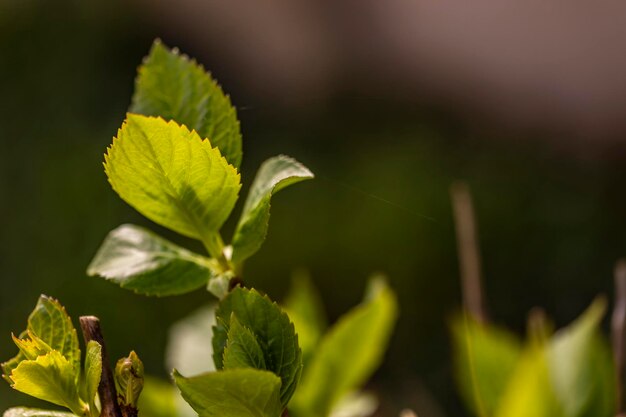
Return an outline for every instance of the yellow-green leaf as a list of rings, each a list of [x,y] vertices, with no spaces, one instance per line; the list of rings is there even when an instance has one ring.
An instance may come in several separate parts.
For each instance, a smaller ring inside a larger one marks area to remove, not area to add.
[[[522,352],[521,342],[512,334],[498,327],[477,322],[467,315],[461,315],[456,318],[452,324],[452,333],[454,345],[454,361],[456,378],[462,396],[468,406],[476,416],[492,416],[497,409],[508,382],[516,368]]]
[[[92,406],[94,405],[97,392],[100,383],[102,372],[102,347],[97,341],[90,341],[87,345],[85,364],[84,383],[84,389],[86,396],[85,400]]]
[[[317,350],[304,374],[299,388],[290,405],[299,416],[314,417],[327,417],[331,411],[345,395],[358,389],[371,375],[381,362],[397,316],[397,303],[395,295],[383,280],[377,279],[372,282],[365,301],[342,317],[323,338]]]
[[[32,408],[18,407],[14,407],[4,412],[3,417],[75,417],[75,414],[64,412],[49,410],[36,409]]]
[[[26,360],[21,362],[12,372],[10,376],[13,388],[26,394],[67,408],[76,414],[81,415],[85,410],[85,405],[81,401],[79,397],[77,383],[78,376],[74,367],[68,360],[57,351],[53,350],[44,356],[40,356],[35,360]]]
[[[168,122],[160,118],[129,114],[105,156],[105,171],[114,190],[128,203],[148,218],[183,235],[201,240],[210,248],[216,248],[214,243],[218,231],[229,215],[237,199],[240,186],[240,178],[237,170],[226,161],[207,139],[203,139],[195,132],[172,121]],[[222,253],[212,253],[214,257]]]

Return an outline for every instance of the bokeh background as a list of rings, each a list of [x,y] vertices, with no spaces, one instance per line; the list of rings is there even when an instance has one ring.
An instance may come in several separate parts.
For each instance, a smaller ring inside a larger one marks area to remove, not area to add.
[[[410,406],[422,417],[465,416],[452,380],[447,320],[461,305],[457,257],[448,188],[452,180],[467,179],[473,192],[478,219],[488,306],[494,320],[522,333],[528,309],[541,304],[560,326],[572,320],[598,293],[612,294],[612,264],[626,249],[626,2],[609,0],[565,2],[481,0],[465,4],[447,0],[330,1],[156,0],[69,1],[1,0],[0,15],[0,355],[3,360],[15,355],[9,332],[20,332],[40,292],[60,298],[73,317],[94,313],[102,318],[112,356],[118,357],[135,348],[151,373],[166,376],[163,359],[168,326],[208,301],[204,291],[180,297],[154,299],[137,296],[99,279],[86,277],[84,270],[107,232],[125,221],[146,225],[191,248],[200,249],[196,243],[168,234],[141,217],[112,193],[102,169],[103,152],[122,121],[131,96],[136,69],[155,36],[197,58],[218,78],[238,108],[244,135],[243,179],[248,186],[261,160],[281,152],[295,157],[311,168],[319,178],[283,192],[273,201],[270,233],[263,249],[247,264],[248,281],[278,299],[284,295],[294,268],[307,268],[324,297],[331,320],[358,302],[371,272],[384,271],[400,297],[402,315],[385,362],[371,384],[384,401],[379,416],[391,416]],[[27,402],[27,398],[0,383],[0,409]]]

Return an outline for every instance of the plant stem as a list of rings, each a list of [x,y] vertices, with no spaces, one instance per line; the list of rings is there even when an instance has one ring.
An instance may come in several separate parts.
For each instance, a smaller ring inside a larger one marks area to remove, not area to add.
[[[283,414],[282,412],[281,417],[289,417],[288,409],[286,407],[283,411]]]
[[[102,409],[101,413],[101,417],[123,417],[117,401],[117,393],[112,370],[108,358],[106,346],[98,318],[94,316],[81,316],[80,323],[85,343],[93,340],[101,345],[102,359],[102,374],[98,390],[100,400]]]
[[[626,408],[624,397],[625,357],[624,347],[626,332],[626,259],[621,259],[616,264],[614,273],[615,287],[615,303],[613,311],[611,323],[613,351],[617,382],[617,398],[618,416],[625,416]]]
[[[203,237],[202,242],[210,256],[217,260],[222,267],[226,270],[230,270],[230,265],[224,254],[224,244],[220,234],[217,231],[216,233]]]
[[[451,185],[450,192],[456,229],[457,243],[465,309],[479,322],[487,322],[487,315],[485,311],[481,278],[481,261],[478,244],[477,229],[471,195],[468,185],[464,182],[456,182]]]

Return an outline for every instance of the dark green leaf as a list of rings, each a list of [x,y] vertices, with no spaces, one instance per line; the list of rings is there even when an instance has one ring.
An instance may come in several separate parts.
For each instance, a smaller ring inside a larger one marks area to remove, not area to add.
[[[150,116],[160,116],[167,120],[173,120],[197,131],[202,138],[208,138],[233,166],[239,167],[242,155],[240,127],[235,108],[219,86],[204,69],[193,60],[179,53],[177,49],[170,50],[157,40],[140,68],[130,111]]]
[[[281,380],[271,372],[248,368],[246,369],[237,369],[208,373],[193,377],[186,378],[174,371],[174,378],[184,398],[201,417],[279,417],[283,409],[280,399]]]
[[[232,244],[233,248],[232,257],[233,262],[240,263],[255,253],[261,246],[267,235],[270,213],[270,201],[273,194],[290,185],[304,180],[313,178],[311,171],[295,160],[284,155],[280,155],[269,159],[262,164],[250,189],[239,221],[235,232]]]
[[[247,328],[240,324],[234,312],[230,319],[227,343],[223,355],[223,363],[224,369],[248,368],[263,369],[267,369],[265,363],[264,354],[256,339],[255,335]]]
[[[302,367],[301,351],[298,345],[298,339],[293,326],[288,317],[277,304],[272,302],[268,297],[260,295],[255,289],[250,290],[238,287],[221,301],[216,312],[216,324],[213,337],[214,360],[218,369],[222,369],[224,365],[223,360],[232,314],[236,315],[238,321],[253,333],[262,351],[267,369],[279,376],[282,380],[281,393],[281,401],[285,406],[293,394],[298,383]]]

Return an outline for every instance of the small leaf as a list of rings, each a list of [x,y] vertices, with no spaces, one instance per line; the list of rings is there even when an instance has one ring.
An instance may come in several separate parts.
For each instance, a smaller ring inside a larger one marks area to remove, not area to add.
[[[217,148],[213,148],[208,140],[204,140],[194,131],[190,131],[184,126],[158,118],[129,114],[126,120],[105,156],[105,171],[113,188],[125,201],[151,220],[186,236],[208,242],[215,239],[216,234],[229,215],[237,199],[240,186],[240,179],[236,169],[227,163]]]
[[[452,324],[452,332],[454,348],[454,359],[456,377],[461,394],[469,408],[478,416],[492,416],[497,409],[505,389],[516,368],[522,352],[521,342],[512,334],[501,328],[477,322],[467,315],[463,315],[456,318]]]
[[[294,324],[298,339],[303,355],[303,361],[306,367],[311,356],[314,352],[321,337],[327,327],[327,323],[322,303],[316,288],[314,287],[308,274],[303,272],[299,272],[294,275],[290,290],[283,304],[283,308],[291,320]]]
[[[75,417],[75,414],[64,412],[49,410],[44,410],[31,408],[19,407],[9,409],[3,413],[3,417]]]
[[[73,412],[80,415],[84,412],[85,406],[78,397],[77,374],[75,369],[69,361],[57,351],[53,350],[44,356],[40,356],[35,360],[24,360],[15,368],[10,376],[13,388],[34,397],[68,408]]]
[[[213,275],[213,261],[176,245],[139,226],[131,225],[122,225],[109,233],[88,268],[87,273],[92,276],[96,275],[101,276],[118,284],[123,288],[129,289],[141,294],[162,296],[183,294],[205,286]]]
[[[223,361],[224,369],[248,368],[267,369],[266,366],[263,352],[257,341],[255,336],[250,330],[239,323],[234,313],[233,313],[230,320],[227,343],[223,353],[224,358]]]
[[[283,409],[280,399],[281,380],[271,372],[248,368],[221,371],[204,374],[187,379],[174,370],[174,378],[184,398],[201,417],[279,417]]]
[[[302,368],[301,350],[298,345],[298,339],[293,326],[288,317],[277,304],[272,302],[268,297],[260,295],[255,289],[250,290],[238,287],[221,301],[216,312],[216,324],[213,334],[213,356],[217,369],[222,369],[224,365],[223,360],[225,347],[227,343],[231,317],[234,312],[239,323],[249,329],[254,335],[262,351],[267,369],[280,377],[282,381],[281,392],[281,401],[285,406],[293,394],[298,383]]]
[[[33,346],[38,343],[42,353],[48,349],[54,349],[67,358],[78,374],[80,367],[80,354],[79,343],[76,331],[72,323],[63,306],[56,300],[43,294],[39,299],[35,308],[28,318],[27,330],[21,334],[19,339],[22,340],[29,338],[30,342],[25,342]],[[27,358],[21,351],[17,356],[1,365],[5,380],[11,383],[10,377],[11,373],[19,364],[19,363]],[[48,347],[44,348],[40,343],[43,343]]]
[[[394,292],[381,280],[374,280],[371,284],[365,301],[340,319],[323,338],[317,350],[303,376],[301,384],[290,406],[300,415],[309,416],[327,416],[344,396],[360,387],[371,375],[383,358],[397,315],[397,304]]]
[[[135,352],[131,351],[128,357],[122,358],[117,362],[114,375],[115,383],[118,395],[118,402],[121,406],[136,409],[138,400],[144,387],[144,367],[143,363]]]
[[[93,406],[94,402],[100,382],[102,373],[102,347],[97,341],[89,341],[87,345],[85,364],[85,371],[84,382],[86,398],[84,399],[89,402],[90,406]]]
[[[179,53],[177,49],[170,50],[157,40],[140,68],[136,82],[135,93],[132,100],[131,112],[152,116],[160,116],[167,120],[173,120],[198,132],[201,137],[209,139],[233,166],[239,167],[242,155],[240,127],[235,108],[219,86],[204,69],[193,60]]]
[[[250,189],[238,224],[233,239],[233,245],[232,261],[239,264],[255,253],[261,246],[267,234],[270,212],[270,201],[273,194],[290,185],[314,177],[310,170],[292,158],[282,155],[268,159],[262,164]]]
[[[25,359],[31,360],[35,360],[39,356],[45,355],[52,350],[52,348],[31,332],[27,330],[26,337],[18,338],[12,335],[13,340],[16,345]]]

